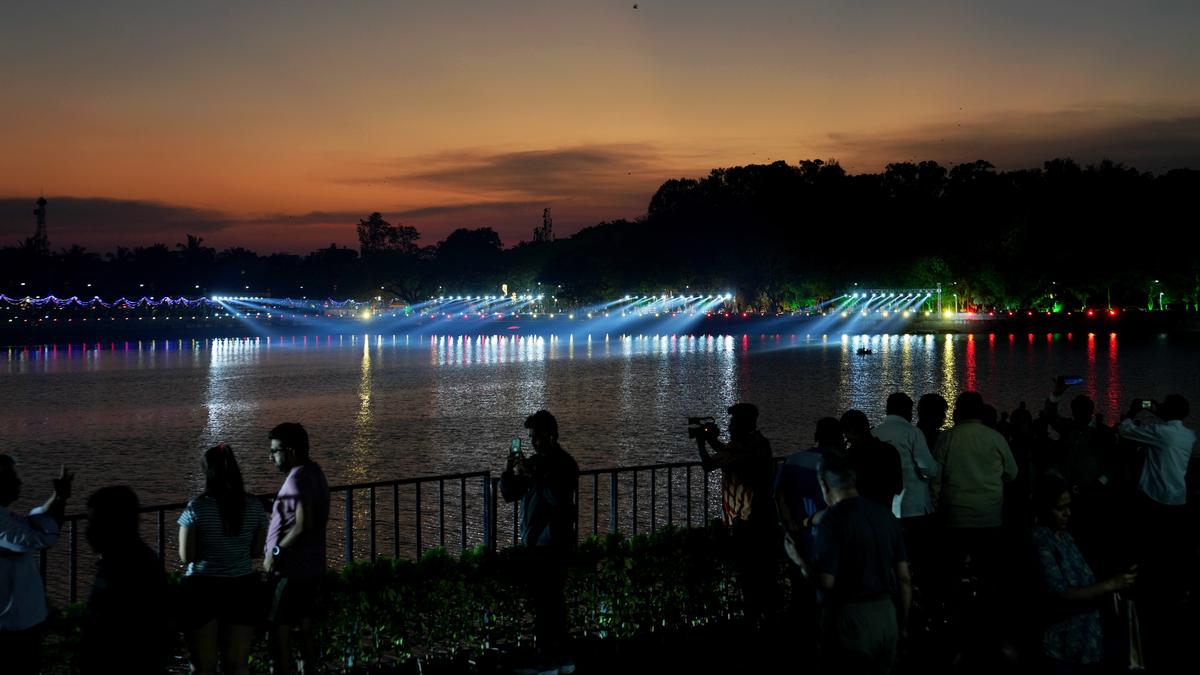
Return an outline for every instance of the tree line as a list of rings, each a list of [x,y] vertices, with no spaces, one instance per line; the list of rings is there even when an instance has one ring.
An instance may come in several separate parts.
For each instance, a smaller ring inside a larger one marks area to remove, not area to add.
[[[217,292],[299,297],[383,297],[415,302],[437,295],[497,293],[503,283],[512,291],[547,289],[563,301],[590,302],[638,292],[734,291],[742,305],[783,311],[807,307],[853,288],[941,288],[957,294],[962,305],[979,309],[1118,307],[1200,309],[1200,232],[1193,226],[1195,194],[1200,194],[1200,171],[1179,168],[1157,176],[1109,160],[1085,166],[1060,157],[1036,169],[1000,171],[984,160],[945,167],[933,161],[889,163],[882,173],[849,174],[833,159],[714,168],[706,177],[666,180],[638,219],[603,222],[561,239],[550,239],[543,228],[532,229],[533,239],[507,248],[491,227],[459,228],[437,243],[422,245],[420,231],[372,213],[357,223],[358,250],[334,245],[305,255],[257,253],[238,246],[219,251],[192,234],[179,244],[116,249],[103,255],[75,245],[48,253],[26,242],[0,250],[0,282],[8,295],[191,295]]]

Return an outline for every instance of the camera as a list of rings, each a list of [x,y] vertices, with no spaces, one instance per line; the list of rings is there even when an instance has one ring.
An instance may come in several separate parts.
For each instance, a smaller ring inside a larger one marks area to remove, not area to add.
[[[1070,386],[1076,386],[1084,384],[1085,380],[1083,377],[1079,376],[1060,375],[1059,379],[1063,385]]]
[[[688,435],[689,439],[699,439],[715,437],[720,433],[713,417],[688,417]]]

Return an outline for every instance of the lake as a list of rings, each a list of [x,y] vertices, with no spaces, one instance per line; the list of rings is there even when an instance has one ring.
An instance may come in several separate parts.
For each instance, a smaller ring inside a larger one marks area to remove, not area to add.
[[[952,401],[961,390],[977,389],[999,410],[1010,410],[1023,400],[1036,410],[1057,374],[1078,375],[1108,421],[1115,421],[1135,396],[1160,398],[1173,390],[1200,404],[1200,351],[1189,337],[1074,333],[969,335],[817,335],[789,334],[581,336],[363,335],[152,341],[106,344],[101,349],[61,346],[0,350],[1,450],[19,456],[25,485],[21,507],[43,497],[60,462],[78,469],[76,509],[88,492],[111,482],[133,485],[145,504],[184,500],[203,486],[198,461],[203,450],[221,440],[234,446],[251,490],[273,492],[280,479],[267,457],[267,432],[276,422],[299,421],[309,429],[315,456],[333,484],[501,468],[511,437],[524,437],[523,418],[541,407],[558,416],[562,442],[584,469],[694,459],[695,447],[686,437],[686,416],[713,415],[724,428],[726,407],[742,399],[760,406],[760,426],[778,455],[809,446],[816,418],[859,407],[877,422],[888,394],[900,389],[914,396],[936,391]],[[858,356],[859,346],[871,347],[872,355]]]

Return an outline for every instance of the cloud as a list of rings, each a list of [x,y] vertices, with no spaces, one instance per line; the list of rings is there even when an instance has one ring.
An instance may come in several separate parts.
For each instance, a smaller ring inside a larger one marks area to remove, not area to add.
[[[1175,111],[1079,108],[1042,113],[1003,113],[968,122],[950,122],[938,125],[925,125],[904,131],[879,134],[830,134],[821,151],[839,159],[851,172],[878,172],[889,162],[932,159],[947,164],[986,159],[1002,170],[1040,167],[1044,161],[1058,157],[1069,157],[1086,164],[1108,158],[1145,171],[1160,173],[1173,168],[1200,168],[1200,111]]]
[[[548,199],[578,198],[597,193],[608,194],[625,192],[633,181],[630,177],[650,171],[660,172],[666,159],[652,144],[628,144],[587,145],[556,149],[501,152],[463,150],[403,159],[391,163],[383,177],[353,179],[357,183],[383,182],[410,186],[416,184],[453,193],[486,197],[480,201],[544,201]],[[486,199],[487,196],[502,196],[506,199]]]
[[[102,241],[107,248],[115,237],[127,237],[143,242],[181,239],[185,233],[202,235],[218,232],[233,225],[235,221],[219,211],[169,204],[160,202],[88,197],[48,197],[47,218],[51,241],[78,243],[94,246]],[[36,197],[0,197],[0,237],[4,246],[32,235],[35,228],[34,210]]]
[[[284,224],[301,225],[340,223],[352,225],[370,214],[366,211],[311,211],[306,213],[293,214],[284,212],[279,212],[247,217],[238,218],[233,221],[237,226],[272,225]]]

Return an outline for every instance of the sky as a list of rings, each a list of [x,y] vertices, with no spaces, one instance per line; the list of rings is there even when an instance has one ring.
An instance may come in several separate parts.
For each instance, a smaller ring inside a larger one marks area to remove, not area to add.
[[[640,217],[663,180],[706,175],[713,167],[833,158],[853,173],[882,171],[887,162],[932,159],[946,165],[985,158],[1003,169],[1037,167],[1048,158],[1070,156],[1084,164],[1108,158],[1154,172],[1200,164],[1200,1],[936,0],[638,0],[600,0],[274,1],[12,2],[0,14],[0,246],[32,235],[34,199],[46,195],[52,248],[81,244],[96,252],[160,242],[172,246],[191,232],[214,246],[300,253],[331,244],[356,246],[354,223],[373,211],[422,231],[421,244],[434,244],[457,227],[493,227],[507,246],[529,239],[549,206],[559,237],[605,220]]]

